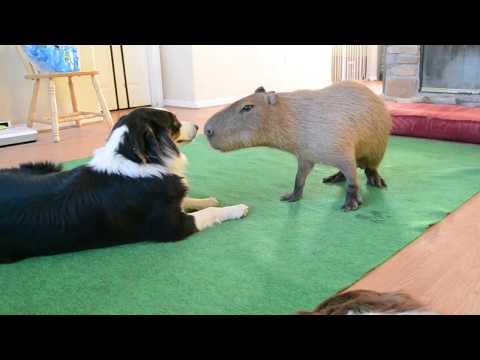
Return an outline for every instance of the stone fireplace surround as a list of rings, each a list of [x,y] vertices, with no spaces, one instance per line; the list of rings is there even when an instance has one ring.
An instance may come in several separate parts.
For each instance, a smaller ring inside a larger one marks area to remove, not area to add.
[[[384,78],[383,93],[385,100],[390,101],[408,103],[426,103],[453,104],[480,107],[480,95],[453,94],[420,92],[420,85],[421,51],[422,45],[385,45],[385,71]]]

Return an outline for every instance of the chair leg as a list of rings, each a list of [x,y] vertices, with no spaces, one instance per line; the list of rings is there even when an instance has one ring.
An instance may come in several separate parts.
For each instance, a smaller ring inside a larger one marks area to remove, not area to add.
[[[68,77],[69,90],[70,94],[73,112],[77,113],[78,111],[78,106],[72,77]],[[77,127],[80,127],[81,125],[81,120],[75,120]]]
[[[38,79],[34,81],[33,90],[33,92],[30,105],[28,118],[27,121],[27,126],[31,128],[33,127],[33,123],[36,115],[36,112],[38,100],[38,96],[40,84],[40,79]]]
[[[60,141],[59,130],[59,123],[57,106],[56,95],[56,91],[55,82],[53,78],[50,78],[49,81],[48,91],[50,104],[50,114],[52,130],[53,138],[54,142],[58,142]]]
[[[101,107],[104,120],[108,125],[111,129],[113,126],[113,121],[109,110],[102,92],[99,85],[98,81],[95,75],[92,75],[91,77],[93,85],[95,89],[97,96],[98,101]]]

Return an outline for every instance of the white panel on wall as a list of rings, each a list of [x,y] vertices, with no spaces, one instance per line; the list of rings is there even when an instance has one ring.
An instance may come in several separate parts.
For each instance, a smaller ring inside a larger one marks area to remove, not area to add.
[[[127,93],[129,105],[130,107],[134,107],[151,105],[151,99],[149,79],[149,69],[147,57],[147,46],[143,45],[123,45],[122,44],[125,74],[127,85]]]
[[[99,73],[98,80],[100,84],[101,89],[106,100],[108,106],[110,110],[117,110],[118,108],[114,74],[113,70],[112,61],[112,57],[110,45],[93,45],[92,47],[93,49],[95,66]]]
[[[147,45],[147,56],[149,71],[149,81],[151,96],[151,106],[164,107],[163,86],[162,71],[161,62],[160,45]]]
[[[164,101],[167,106],[173,102],[181,102],[189,104],[194,104],[195,99],[194,95],[193,52],[193,45],[163,45],[160,47],[162,82]]]

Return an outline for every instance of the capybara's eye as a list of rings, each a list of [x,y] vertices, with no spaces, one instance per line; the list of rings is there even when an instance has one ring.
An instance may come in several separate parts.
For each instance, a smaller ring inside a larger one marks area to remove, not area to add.
[[[249,112],[254,106],[255,105],[244,105],[242,109],[241,108],[241,113],[245,112]]]

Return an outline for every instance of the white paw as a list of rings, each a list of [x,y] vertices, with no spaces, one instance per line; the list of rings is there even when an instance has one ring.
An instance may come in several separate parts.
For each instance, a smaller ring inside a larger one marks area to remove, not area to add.
[[[243,204],[239,204],[239,205],[232,206],[224,208],[226,212],[226,218],[229,219],[239,219],[245,217],[248,213],[249,207]]]

